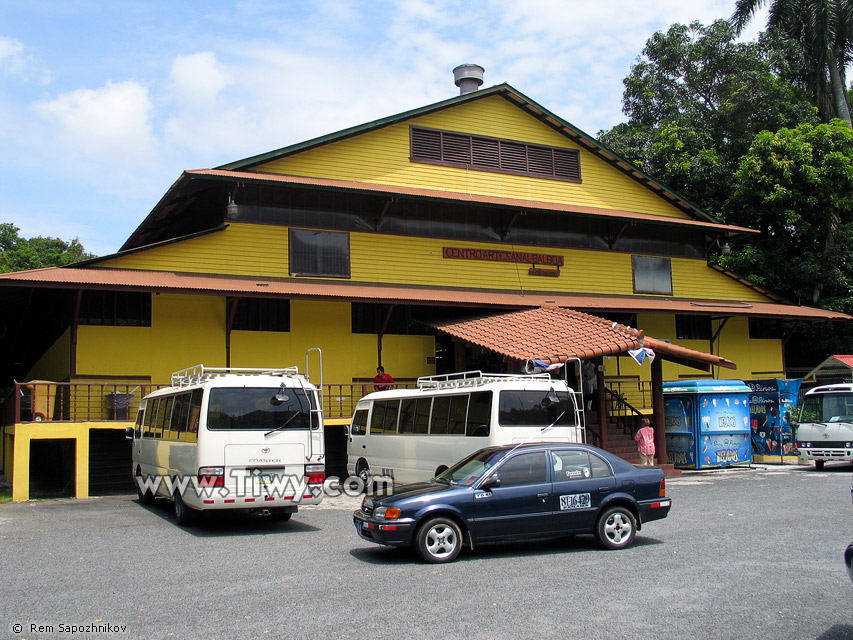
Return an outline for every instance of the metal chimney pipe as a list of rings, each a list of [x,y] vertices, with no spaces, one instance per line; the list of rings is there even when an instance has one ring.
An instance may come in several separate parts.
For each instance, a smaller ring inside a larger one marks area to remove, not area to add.
[[[460,96],[477,91],[479,87],[483,82],[484,68],[475,64],[466,63],[458,66],[453,69],[455,83],[460,89]]]

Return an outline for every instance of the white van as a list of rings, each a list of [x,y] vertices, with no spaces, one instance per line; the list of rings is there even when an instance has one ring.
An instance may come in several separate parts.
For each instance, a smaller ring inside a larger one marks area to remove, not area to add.
[[[813,461],[817,469],[822,469],[826,461],[853,462],[853,384],[845,383],[815,387],[806,392],[796,427],[796,445],[801,459]]]
[[[348,435],[348,472],[369,484],[372,476],[380,475],[396,484],[428,480],[470,453],[487,446],[539,441],[582,443],[585,439],[577,395],[564,381],[553,379],[546,373],[532,375],[484,374],[478,370],[454,374],[418,378],[417,388],[374,392],[365,396],[357,403]]]
[[[149,504],[158,496],[173,500],[176,519],[180,525],[190,524],[199,511],[241,509],[258,510],[286,521],[300,505],[319,504],[323,495],[322,486],[325,480],[323,422],[321,404],[316,387],[294,367],[283,369],[216,369],[199,365],[172,374],[171,387],[152,392],[141,401],[135,425],[126,435],[132,440],[132,469],[140,503]]]

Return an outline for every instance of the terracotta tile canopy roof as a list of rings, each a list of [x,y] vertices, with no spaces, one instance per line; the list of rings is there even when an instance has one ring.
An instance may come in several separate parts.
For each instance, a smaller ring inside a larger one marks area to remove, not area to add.
[[[653,349],[658,356],[683,364],[707,370],[710,365],[734,369],[736,365],[725,358],[689,349],[644,336],[643,331],[615,323],[599,317],[553,305],[546,305],[538,308],[457,321],[432,322],[426,323],[438,330],[463,340],[517,360],[538,359],[550,364],[572,358],[590,359],[608,355],[617,355],[642,346]]]
[[[228,275],[84,267],[50,267],[41,269],[0,274],[0,286],[22,286],[69,289],[89,289],[126,290],[253,297],[278,297],[375,302],[390,304],[413,304],[516,308],[538,307],[552,301],[556,306],[593,312],[710,314],[721,317],[748,316],[807,321],[852,321],[853,316],[829,310],[775,303],[664,298],[647,296],[624,296],[452,288],[403,285],[384,285],[317,279],[246,277]]]

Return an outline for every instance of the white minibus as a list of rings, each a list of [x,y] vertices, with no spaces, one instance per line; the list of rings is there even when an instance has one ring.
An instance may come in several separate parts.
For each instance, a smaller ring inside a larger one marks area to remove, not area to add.
[[[376,476],[382,475],[384,482],[402,483],[428,480],[470,453],[487,446],[537,441],[584,442],[584,432],[575,392],[563,381],[551,378],[548,373],[529,375],[493,374],[472,371],[453,374],[418,378],[417,389],[378,391],[364,396],[356,405],[348,436],[348,472],[359,477],[370,486]]]
[[[827,461],[853,462],[853,384],[846,383],[820,386],[808,390],[805,395],[796,428],[796,445],[801,459],[813,461],[817,469],[821,469]]]
[[[173,501],[176,520],[181,525],[190,524],[198,512],[210,510],[249,509],[287,521],[302,505],[317,504],[322,500],[325,477],[322,406],[315,386],[294,367],[283,369],[216,369],[199,365],[173,373],[170,387],[154,391],[141,401],[134,427],[128,428],[127,435],[132,441],[132,470],[140,503],[151,504],[157,495]]]

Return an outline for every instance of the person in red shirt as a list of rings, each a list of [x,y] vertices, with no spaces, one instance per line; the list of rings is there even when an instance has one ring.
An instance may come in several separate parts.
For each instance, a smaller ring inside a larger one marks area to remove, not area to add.
[[[654,440],[654,432],[651,426],[648,418],[641,418],[641,426],[634,438],[638,443],[638,448],[642,466],[654,466],[655,445]]]
[[[374,378],[374,382],[375,390],[380,391],[390,389],[391,385],[394,381],[393,377],[389,374],[386,373],[384,367],[380,365],[377,368],[377,374]]]

